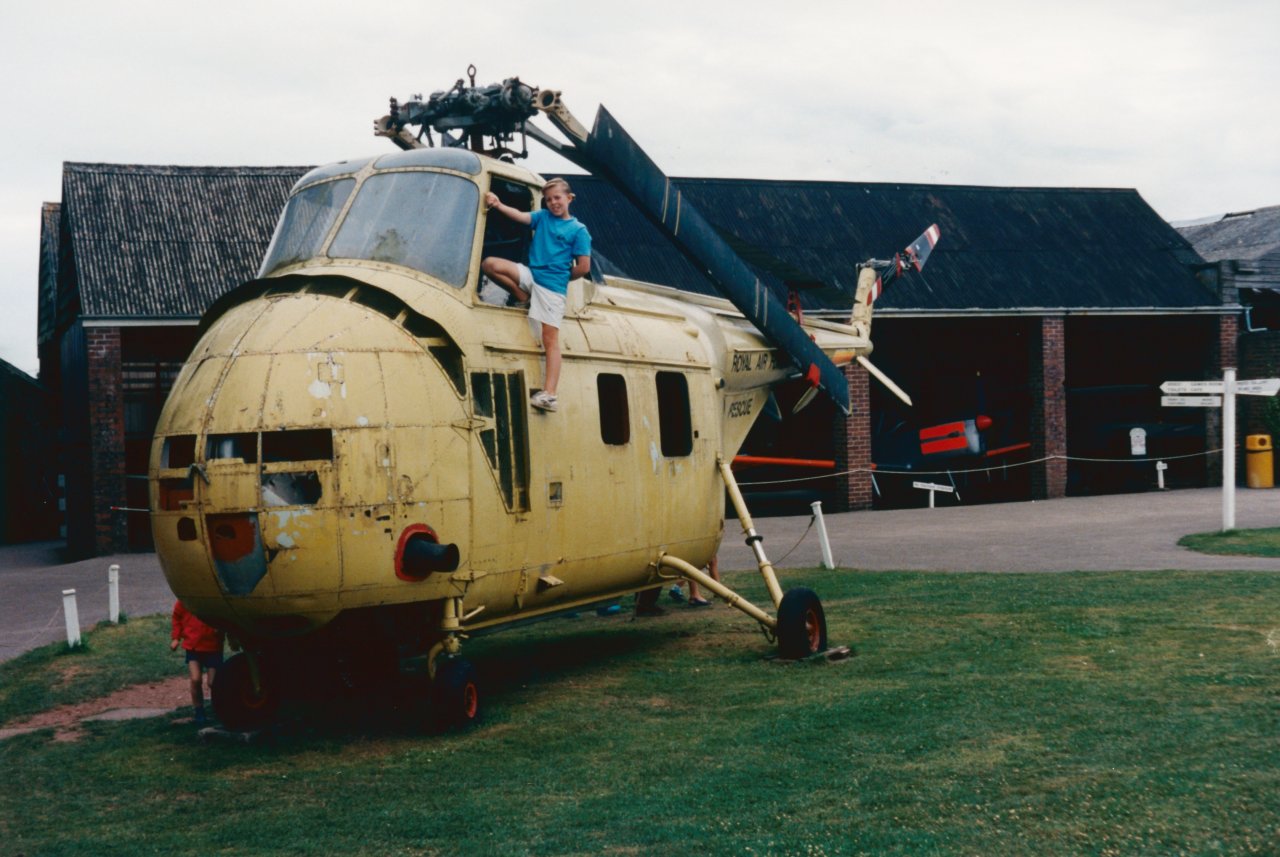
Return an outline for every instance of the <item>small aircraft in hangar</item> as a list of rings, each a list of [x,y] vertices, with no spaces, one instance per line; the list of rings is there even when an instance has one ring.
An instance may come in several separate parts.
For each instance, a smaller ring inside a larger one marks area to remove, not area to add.
[[[807,587],[782,590],[732,476],[729,463],[777,384],[798,376],[848,411],[848,387],[839,365],[855,361],[880,375],[867,359],[876,267],[860,270],[850,323],[795,319],[602,106],[588,132],[553,92],[512,79],[478,87],[471,83],[399,104],[375,124],[401,151],[321,166],[296,182],[257,276],[219,299],[202,319],[202,335],[171,390],[157,427],[149,472],[156,549],[171,589],[195,614],[226,631],[241,650],[218,672],[213,691],[214,711],[229,729],[252,729],[273,720],[281,700],[324,673],[353,681],[389,680],[414,671],[428,675],[431,718],[442,727],[468,724],[480,710],[476,670],[459,654],[467,636],[604,602],[679,578],[693,580],[757,621],[787,659],[825,650],[827,629],[821,599]],[[571,282],[560,340],[564,359],[557,414],[529,408],[543,355],[523,309],[485,303],[479,295],[483,257],[518,258],[528,237],[485,209],[487,192],[523,212],[540,207],[544,179],[514,163],[529,136],[615,184],[721,287],[724,299],[618,278]],[[704,573],[723,536],[726,485],[773,602],[761,608]],[[565,136],[565,143],[530,122],[541,113]]]
[[[1026,460],[1030,453],[1024,388],[1001,388],[1001,402],[989,405],[983,374],[979,371],[974,374],[972,400],[966,404],[956,392],[966,386],[947,376],[952,392],[952,407],[936,408],[933,415],[941,420],[922,423],[897,409],[887,408],[878,414],[872,446],[877,491],[891,504],[903,502],[913,480],[924,478],[935,483],[948,484],[955,492],[951,496],[958,500],[973,493],[1010,499],[1009,490],[998,487],[1007,482],[1020,485],[1025,476],[1018,467],[1011,474],[1010,467]]]

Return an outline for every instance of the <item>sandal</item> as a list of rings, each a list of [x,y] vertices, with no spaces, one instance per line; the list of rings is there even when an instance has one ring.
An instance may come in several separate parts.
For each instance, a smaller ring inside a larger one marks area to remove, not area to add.
[[[688,601],[688,606],[694,608],[711,606],[711,602],[708,600],[700,597],[698,598],[690,598]]]

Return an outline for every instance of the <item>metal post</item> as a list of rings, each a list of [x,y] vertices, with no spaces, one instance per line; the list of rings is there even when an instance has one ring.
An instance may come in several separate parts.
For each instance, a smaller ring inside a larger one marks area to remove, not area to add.
[[[1223,516],[1222,531],[1231,530],[1235,528],[1236,426],[1235,400],[1236,394],[1236,368],[1225,368],[1224,372],[1223,395],[1223,496],[1222,500]]]
[[[63,590],[63,604],[68,646],[73,648],[81,645],[80,629],[75,589]]]
[[[109,621],[114,624],[119,624],[120,607],[119,604],[119,574],[120,570],[118,564],[111,564],[108,570],[109,608]]]
[[[813,501],[811,505],[818,532],[822,556],[822,567],[828,569],[835,568],[828,536],[822,511],[821,501]]]
[[[1158,488],[1161,490],[1165,490],[1165,483],[1164,474],[1168,467],[1167,463],[1163,461],[1157,461],[1156,466],[1158,481]]]

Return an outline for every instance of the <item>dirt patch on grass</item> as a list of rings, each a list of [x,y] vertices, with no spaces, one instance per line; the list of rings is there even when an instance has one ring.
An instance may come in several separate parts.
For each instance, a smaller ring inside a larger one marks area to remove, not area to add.
[[[162,681],[133,685],[95,699],[57,707],[11,723],[0,731],[0,739],[42,729],[53,728],[55,741],[76,741],[84,734],[81,722],[86,718],[121,709],[147,709],[171,711],[189,702],[189,679],[185,676],[176,676]],[[73,676],[78,667],[73,666],[65,672],[63,679],[68,674]]]

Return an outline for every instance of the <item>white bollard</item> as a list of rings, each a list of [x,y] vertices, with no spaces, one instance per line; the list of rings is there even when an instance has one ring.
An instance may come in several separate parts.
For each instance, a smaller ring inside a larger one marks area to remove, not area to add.
[[[1235,368],[1226,368],[1224,371],[1222,409],[1223,461],[1223,493],[1222,498],[1223,514],[1222,531],[1234,530],[1236,524],[1235,482],[1236,470],[1236,425],[1235,402],[1237,381]]]
[[[816,523],[820,542],[822,557],[822,567],[828,569],[834,569],[835,565],[833,559],[820,501],[814,501],[811,506]]]
[[[120,569],[118,564],[111,564],[108,570],[109,608],[109,619],[111,623],[118,624],[120,612],[119,601],[119,573]]]
[[[1156,466],[1158,481],[1158,490],[1165,490],[1165,484],[1164,473],[1168,467],[1167,463],[1163,461],[1157,461]]]
[[[81,644],[80,630],[75,589],[63,590],[63,604],[68,646],[73,648]]]

